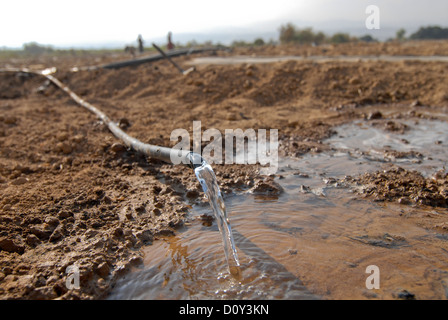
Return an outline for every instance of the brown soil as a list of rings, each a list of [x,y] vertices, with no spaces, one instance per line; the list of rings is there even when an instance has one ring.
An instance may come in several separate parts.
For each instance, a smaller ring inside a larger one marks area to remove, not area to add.
[[[204,200],[199,184],[190,169],[150,160],[123,147],[93,115],[77,105],[63,92],[39,77],[26,74],[0,73],[0,299],[93,299],[104,298],[118,278],[142,262],[142,247],[148,245],[164,234],[172,233],[185,221],[192,203]],[[381,117],[424,117],[448,112],[448,64],[440,62],[336,62],[319,63],[291,61],[283,63],[221,66],[200,66],[196,72],[183,76],[166,61],[115,70],[102,69],[72,73],[70,67],[101,64],[130,58],[124,55],[105,55],[101,56],[46,57],[0,61],[0,67],[58,67],[56,77],[83,98],[123,125],[128,134],[144,142],[172,147],[175,143],[169,140],[171,131],[177,128],[192,130],[192,120],[202,120],[202,129],[215,128],[222,132],[226,129],[279,129],[281,154],[299,156],[308,152],[319,152],[328,148],[322,141],[334,133],[333,126],[357,119]],[[354,178],[357,183],[368,185],[367,193],[373,198],[383,198],[394,201],[414,201],[418,204],[447,206],[447,175],[432,181],[399,169]],[[218,52],[219,55],[367,55],[445,55],[448,51],[448,42],[409,42],[411,43],[364,44],[317,47],[271,47],[238,49],[231,53]],[[259,176],[257,166],[213,165],[224,194],[252,187],[256,193],[274,191],[271,177]],[[81,290],[67,290],[65,283],[67,277],[66,268],[74,263],[80,268]],[[182,65],[189,57],[180,57],[175,60]]]
[[[424,178],[420,173],[413,171],[409,171],[399,167],[381,172],[367,173],[355,178],[346,178],[345,181],[362,186],[361,192],[375,201],[396,201],[403,204],[408,204],[415,203],[435,207],[448,207],[448,175],[442,172],[438,172],[431,178]]]

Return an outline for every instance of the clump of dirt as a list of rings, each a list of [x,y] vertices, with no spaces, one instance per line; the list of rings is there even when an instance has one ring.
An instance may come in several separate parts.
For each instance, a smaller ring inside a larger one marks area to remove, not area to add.
[[[373,126],[382,126],[382,128],[386,131],[387,131],[399,134],[404,134],[409,128],[407,125],[399,122],[390,120],[385,123],[381,123],[375,122],[372,123]]]
[[[356,190],[375,201],[394,201],[404,204],[411,204],[411,203],[436,207],[448,207],[448,174],[441,172],[436,173],[433,178],[426,178],[416,171],[411,171],[398,167],[387,170],[371,173],[367,173],[355,178],[346,178],[344,182],[349,182],[357,185]]]

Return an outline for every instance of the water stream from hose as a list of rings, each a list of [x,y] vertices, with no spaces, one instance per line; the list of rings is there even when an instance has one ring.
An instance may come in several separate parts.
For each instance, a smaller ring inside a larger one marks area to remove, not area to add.
[[[448,212],[446,208],[380,201],[372,201],[360,194],[364,185],[343,183],[346,177],[378,172],[399,166],[410,171],[414,170],[429,178],[441,170],[446,173],[448,154],[448,122],[422,119],[394,119],[395,123],[407,128],[404,132],[389,131],[389,119],[347,123],[335,129],[337,134],[324,141],[330,148],[323,152],[279,159],[279,169],[274,181],[279,184],[280,193],[250,191],[236,186],[225,199],[241,266],[241,276],[237,279],[228,273],[222,252],[222,238],[217,235],[220,220],[216,220],[210,225],[197,218],[211,211],[208,204],[196,201],[191,208],[191,219],[173,235],[162,238],[144,249],[144,267],[118,281],[108,299],[154,299],[189,300],[226,299],[241,300],[380,299],[395,299],[404,289],[420,299],[446,299],[448,290],[448,235],[444,229]],[[366,288],[366,267],[376,265],[381,269],[381,288],[374,292]],[[199,171],[199,179],[207,180],[204,174],[210,174],[209,179],[214,182],[213,174],[205,170],[201,157],[197,154],[197,162],[190,161]],[[402,156],[391,156],[390,150],[403,152]],[[229,258],[232,259],[232,250],[228,250]]]
[[[218,185],[216,177],[213,170],[206,160],[198,155],[194,155],[195,170],[195,174],[200,183],[214,213],[219,230],[222,236],[224,250],[230,273],[237,279],[241,276],[240,263],[238,257],[230,223],[223,198]]]

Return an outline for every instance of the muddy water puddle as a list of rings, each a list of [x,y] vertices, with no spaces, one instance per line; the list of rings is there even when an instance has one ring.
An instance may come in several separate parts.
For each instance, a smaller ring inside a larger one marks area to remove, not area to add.
[[[438,170],[444,169],[447,165],[448,161],[448,122],[423,119],[417,120],[407,120],[391,121],[387,120],[375,121],[357,121],[353,123],[345,125],[337,129],[337,134],[326,141],[336,150],[341,153],[349,155],[353,159],[357,158],[363,160],[387,163],[393,163],[401,166],[406,169],[415,170],[421,172],[424,176],[428,176]]]
[[[391,299],[395,298],[448,299],[448,234],[438,230],[425,228],[416,223],[420,217],[431,215],[447,215],[448,210],[371,201],[359,198],[350,187],[339,183],[339,179],[397,165],[430,174],[443,168],[448,158],[444,147],[448,142],[448,126],[446,122],[424,120],[399,122],[407,126],[405,130],[392,132],[386,127],[388,122],[356,122],[336,129],[337,134],[326,142],[331,145],[333,151],[315,155],[307,155],[299,159],[281,159],[276,180],[284,190],[279,196],[272,196],[248,193],[232,195],[225,198],[241,265],[241,273],[238,279],[228,273],[221,237],[215,220],[210,222],[200,218],[203,214],[211,215],[211,210],[207,203],[193,206],[190,220],[175,235],[161,239],[146,249],[144,266],[119,281],[109,298],[114,299]],[[371,264],[379,268],[379,289],[367,289],[366,281],[370,274],[365,271]],[[390,151],[407,152],[406,156],[392,156]]]

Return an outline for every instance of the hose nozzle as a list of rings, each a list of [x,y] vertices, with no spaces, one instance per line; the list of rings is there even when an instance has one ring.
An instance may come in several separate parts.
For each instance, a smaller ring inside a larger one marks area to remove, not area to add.
[[[200,155],[197,153],[191,152],[187,155],[187,159],[189,160],[189,165],[193,170],[201,166],[202,166],[205,161],[205,159]]]

